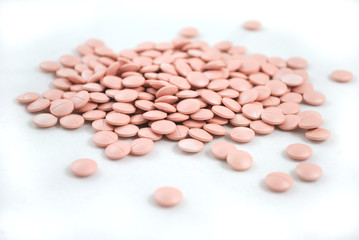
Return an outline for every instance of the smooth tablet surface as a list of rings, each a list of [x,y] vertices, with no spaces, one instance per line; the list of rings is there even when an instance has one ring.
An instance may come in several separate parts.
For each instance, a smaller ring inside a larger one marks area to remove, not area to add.
[[[27,92],[22,94],[17,97],[17,101],[21,103],[29,103],[39,99],[40,98],[40,94],[33,92]]]
[[[296,175],[301,179],[305,181],[315,181],[319,179],[322,175],[322,169],[318,165],[311,163],[310,163],[304,162],[306,163],[302,163],[298,164],[295,170]]]
[[[79,128],[84,125],[85,120],[81,115],[75,114],[70,114],[70,115],[60,118],[60,122],[59,120],[61,126],[68,129],[75,129]]]
[[[245,127],[237,127],[230,130],[230,138],[234,141],[242,143],[246,143],[251,141],[254,138],[255,134],[253,130],[249,128]]]
[[[47,109],[50,105],[51,104],[50,100],[46,99],[39,99],[32,102],[27,106],[27,110],[30,112],[38,112]]]
[[[129,152],[133,155],[144,155],[150,152],[153,148],[154,144],[152,140],[151,139],[143,138],[139,138],[134,140],[131,142],[131,152]]]
[[[119,137],[131,137],[136,136],[139,130],[139,127],[133,124],[125,124],[127,125],[117,127],[114,129],[115,133],[117,133]]]
[[[188,135],[189,128],[183,125],[176,125],[176,130],[171,133],[166,135],[166,137],[172,140],[180,140],[185,139]]]
[[[109,159],[116,160],[120,159],[126,156],[130,153],[131,149],[131,147],[130,143],[123,141],[118,141],[108,145],[105,149],[105,154]]]
[[[286,148],[286,152],[289,157],[295,160],[305,160],[312,156],[312,149],[308,146],[304,144],[298,143],[295,144],[291,144]]]
[[[118,139],[118,138],[117,134],[111,131],[99,131],[94,134],[92,139],[95,144],[100,147],[105,147],[117,141]]]
[[[305,137],[311,140],[316,141],[322,141],[327,140],[330,136],[331,134],[329,130],[321,128],[314,128],[316,129],[307,130],[305,133]]]
[[[50,106],[50,111],[54,116],[58,117],[62,117],[71,114],[74,109],[74,104],[71,100],[65,99],[60,99],[53,101]]]
[[[162,187],[156,190],[154,194],[154,199],[159,206],[164,207],[173,207],[179,204],[182,200],[183,196],[182,197],[182,192],[176,188],[166,186],[168,187]]]
[[[195,153],[199,152],[203,149],[204,145],[202,142],[195,139],[190,139],[190,138],[188,139],[183,139],[178,142],[178,146],[182,151],[190,153]]]
[[[209,142],[213,140],[213,136],[206,131],[202,129],[198,128],[191,128],[188,133],[191,137],[200,141],[205,142]]]
[[[292,187],[293,181],[292,177],[288,174],[283,172],[273,172],[269,174],[268,174],[265,179],[265,183],[269,189],[275,192],[283,192],[287,191]]]
[[[151,126],[152,131],[158,134],[169,134],[175,131],[176,129],[176,125],[174,122],[167,120],[160,120],[152,123]]]
[[[52,114],[46,113],[41,113],[43,114],[39,114],[35,116],[34,115],[33,122],[37,127],[48,128],[46,127],[51,127],[57,124],[58,119],[54,116]]]
[[[336,81],[339,82],[348,82],[352,80],[353,78],[353,74],[350,72],[346,70],[336,70],[331,73],[331,78]]]
[[[229,152],[226,158],[226,160],[229,166],[230,166],[235,170],[240,171],[244,171],[250,169],[253,164],[253,159],[251,155],[247,152],[242,150],[237,150],[237,149]]]
[[[196,37],[198,34],[198,29],[194,27],[184,27],[186,28],[181,29],[180,33],[183,37],[190,38]]]
[[[213,144],[211,148],[211,151],[214,156],[219,159],[224,160],[227,158],[228,153],[236,149],[235,145],[229,142],[218,142],[214,144]]]
[[[98,167],[96,162],[94,160],[90,159],[78,159],[72,162],[70,168],[73,174],[79,177],[86,177],[91,175],[95,173],[96,172]]]
[[[40,62],[39,68],[40,66],[40,69],[46,72],[55,72],[61,68],[61,65],[59,63],[52,61],[45,61],[41,63]]]
[[[255,20],[248,20],[250,21],[246,21],[243,26],[245,29],[250,30],[257,30],[261,29],[262,26],[260,22]]]

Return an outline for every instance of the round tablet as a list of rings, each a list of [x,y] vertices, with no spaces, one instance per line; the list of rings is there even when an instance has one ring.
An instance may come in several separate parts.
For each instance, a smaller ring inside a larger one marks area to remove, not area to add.
[[[319,179],[322,175],[322,169],[318,165],[311,163],[310,163],[304,162],[306,163],[302,163],[298,164],[295,170],[296,175],[301,179],[305,181],[315,181]]]
[[[236,149],[235,145],[229,142],[218,142],[214,144],[213,144],[211,148],[211,151],[214,156],[219,159],[224,160],[227,158],[228,153]]]
[[[27,110],[30,112],[37,112],[47,109],[50,105],[50,100],[46,99],[39,99],[37,100],[36,100],[31,103],[27,106]]]
[[[299,123],[301,120],[299,116],[295,115],[286,115],[285,118],[286,118],[284,122],[283,123],[278,125],[278,128],[282,130],[293,130],[297,128]]]
[[[209,82],[209,80],[207,76],[203,73],[202,72],[192,71],[194,72],[190,72],[187,76],[187,79],[190,84],[194,87],[199,88],[203,88],[207,86]]]
[[[22,94],[17,97],[17,101],[21,103],[30,103],[34,101],[39,99],[40,98],[40,94],[33,92],[27,92]]]
[[[207,90],[205,88],[202,92],[201,90],[201,96],[204,101],[209,104],[214,105],[220,105],[222,101],[222,97],[217,93],[211,90]]]
[[[79,109],[83,107],[88,103],[90,98],[90,94],[86,91],[81,91],[77,93],[70,99],[73,101],[75,109]]]
[[[306,60],[300,57],[292,57],[287,60],[287,65],[291,68],[298,69],[302,69],[307,67],[307,65],[308,65]]]
[[[253,159],[251,155],[247,152],[242,150],[236,150],[233,150],[228,153],[226,160],[229,166],[238,171],[244,171],[250,169],[253,164]]]
[[[230,120],[230,123],[234,126],[240,127],[244,127],[249,126],[249,125],[251,121],[251,120],[247,118],[241,114],[236,114],[234,118]]]
[[[269,189],[275,192],[284,192],[288,190],[292,187],[293,181],[292,177],[288,174],[283,172],[273,172],[269,174],[268,174],[265,179],[265,183]]]
[[[253,121],[250,123],[250,127],[255,133],[262,134],[268,134],[274,131],[274,126],[266,123],[260,120],[255,120],[257,121]]]
[[[108,145],[105,149],[105,155],[110,159],[115,160],[120,159],[126,156],[130,153],[131,149],[131,147],[130,143],[123,141],[118,141]]]
[[[285,116],[281,111],[279,108],[266,108],[268,109],[264,109],[264,110],[261,114],[261,118],[265,123],[273,125],[277,125],[281,124],[286,120]]]
[[[172,140],[178,140],[176,141],[180,140],[185,139],[188,135],[189,128],[186,126],[180,125],[176,125],[176,129],[175,131],[171,133],[166,135],[167,137],[168,138]]]
[[[39,66],[41,70],[45,71],[46,72],[55,72],[61,68],[61,65],[59,63],[52,61],[43,61],[45,62],[41,62]]]
[[[235,113],[228,108],[223,106],[213,106],[211,109],[213,113],[220,117],[227,119],[233,119],[235,117]]]
[[[90,159],[79,159],[72,162],[70,168],[73,174],[79,177],[86,177],[91,175],[95,173],[96,172],[98,167],[96,162],[94,160]]]
[[[154,194],[154,199],[159,206],[164,207],[173,207],[179,204],[182,200],[182,192],[176,188],[172,187],[162,187],[158,189],[157,189]]]
[[[210,133],[211,134],[215,135],[222,136],[226,135],[227,131],[227,129],[222,126],[218,124],[207,124],[203,126],[203,129]]]
[[[138,92],[136,90],[132,89],[123,89],[125,90],[120,90],[115,96],[115,100],[119,102],[131,102],[137,99],[138,95]]]
[[[312,154],[312,149],[307,145],[299,143],[295,143],[297,144],[291,144],[286,148],[286,152],[289,157],[295,160],[305,160],[309,158]]]
[[[316,129],[307,130],[305,133],[305,137],[311,140],[316,141],[322,141],[327,140],[330,136],[331,134],[329,130],[321,128],[314,128]]]
[[[82,126],[83,126],[85,120],[84,119],[81,115],[75,114],[70,114],[70,115],[60,118],[60,122],[59,120],[61,126],[68,129],[76,129],[81,127]]]
[[[160,120],[152,123],[151,126],[152,131],[158,134],[169,134],[175,131],[176,129],[176,125],[174,122],[167,120]]]
[[[114,127],[108,123],[107,123],[105,119],[99,119],[92,122],[92,128],[96,131],[113,131],[114,129]]]
[[[178,146],[182,151],[190,153],[195,153],[200,152],[203,148],[204,144],[202,142],[195,139],[191,139],[189,138],[187,139],[183,139],[178,142]]]
[[[187,99],[180,101],[177,105],[177,110],[179,113],[186,114],[191,114],[196,112],[200,109],[200,105],[201,105],[199,101],[195,99]]]
[[[186,27],[182,29],[181,28],[180,34],[184,37],[189,38],[193,38],[197,36],[198,34],[198,29],[194,27]]]
[[[110,124],[116,126],[122,126],[128,124],[130,121],[130,117],[128,115],[116,112],[111,112],[106,115],[106,121]]]
[[[49,113],[43,113],[41,114],[35,115],[33,119],[33,123],[38,127],[47,128],[47,127],[51,127],[57,124],[58,119],[56,117]]]
[[[137,133],[139,137],[143,138],[147,138],[152,140],[153,141],[157,141],[161,139],[162,138],[162,134],[159,134],[152,131],[150,127],[145,127],[140,129],[139,129]]]
[[[151,139],[145,138],[137,138],[131,142],[131,154],[134,155],[144,155],[150,152],[153,148],[154,143],[153,142]]]
[[[308,91],[303,94],[303,98],[304,102],[310,105],[312,105],[316,106],[321,105],[325,102],[326,98],[325,95],[319,92],[315,91]]]
[[[95,144],[100,147],[105,147],[117,141],[118,139],[118,138],[117,134],[111,131],[98,131],[93,135],[92,139]]]
[[[243,25],[244,28],[248,30],[252,30],[252,31],[261,29],[262,26],[260,22],[255,20],[248,20],[250,21],[246,21]]]
[[[48,90],[43,93],[43,97],[46,99],[48,99],[52,101],[60,99],[63,97],[64,91],[57,89],[50,89]]]
[[[245,143],[249,142],[254,138],[255,134],[253,130],[249,128],[245,127],[237,127],[232,129],[231,128],[230,134],[230,138],[234,141],[242,143]]]
[[[298,86],[302,84],[304,81],[303,77],[302,77],[299,75],[291,73],[287,73],[289,74],[283,74],[280,78],[280,80],[286,84],[287,86],[292,87]]]
[[[202,129],[198,128],[191,128],[188,133],[191,137],[200,141],[205,142],[209,142],[213,140],[213,136],[206,131]]]
[[[336,70],[331,73],[331,78],[336,81],[339,82],[347,82],[352,80],[353,78],[353,74],[350,72],[346,70]]]
[[[133,124],[125,124],[127,125],[116,127],[114,130],[116,134],[120,137],[131,137],[136,136],[139,130],[139,127]]]
[[[71,114],[74,109],[74,104],[71,100],[65,99],[60,99],[53,101],[50,106],[50,111],[54,116],[58,117],[62,117]]]

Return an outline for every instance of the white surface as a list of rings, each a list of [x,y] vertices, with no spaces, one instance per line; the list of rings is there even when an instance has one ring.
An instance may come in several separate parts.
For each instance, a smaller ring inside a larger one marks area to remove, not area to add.
[[[0,121],[2,129],[0,136],[0,240],[127,239],[274,239],[297,240],[301,239],[352,240],[359,239],[359,156],[358,152],[359,82],[359,34],[357,30],[359,1],[186,1],[143,1],[143,8],[138,1],[51,1],[18,1],[2,0],[0,4],[0,61],[1,107]],[[254,155],[255,165],[247,172],[234,172],[224,163],[213,158],[210,153],[211,143],[206,145],[204,151],[196,155],[185,155],[177,149],[176,143],[167,141],[156,142],[154,151],[143,157],[128,157],[119,161],[106,160],[102,149],[95,147],[91,140],[93,131],[89,125],[75,131],[67,131],[58,126],[47,130],[34,128],[31,116],[14,98],[25,91],[43,92],[50,87],[53,76],[41,72],[37,65],[44,60],[57,60],[62,54],[74,52],[77,45],[92,37],[99,37],[116,50],[133,47],[145,40],[168,41],[175,37],[180,28],[189,25],[198,26],[201,38],[213,43],[222,40],[231,40],[236,44],[248,46],[249,52],[285,57],[302,56],[309,61],[310,82],[327,96],[327,102],[321,108],[303,105],[302,109],[314,109],[321,112],[325,121],[324,127],[332,131],[332,139],[320,144],[307,141],[301,132],[275,132],[268,136],[260,136],[248,144],[236,145]],[[296,142],[308,143],[315,152],[309,161],[321,165],[325,175],[316,183],[305,183],[295,177],[293,188],[282,195],[269,192],[263,185],[263,179],[270,171],[282,171],[292,173],[297,163],[288,159],[283,152],[287,145]],[[184,192],[183,204],[173,209],[161,209],[152,202],[151,194],[162,185],[176,186]],[[69,174],[68,166],[73,160],[85,157],[94,158],[99,164],[99,171],[90,178],[78,179]],[[333,83],[328,77],[331,71],[339,68],[351,70],[356,76],[355,80],[346,84]],[[259,19],[265,27],[260,32],[247,32],[240,25],[247,19]]]

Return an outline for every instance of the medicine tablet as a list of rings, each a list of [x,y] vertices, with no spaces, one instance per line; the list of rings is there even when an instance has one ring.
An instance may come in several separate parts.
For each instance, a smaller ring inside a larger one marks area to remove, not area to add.
[[[75,129],[79,128],[84,125],[85,120],[81,115],[75,114],[70,114],[70,115],[60,118],[60,122],[59,120],[61,126],[68,129]]]
[[[198,29],[194,27],[187,27],[183,28],[180,32],[180,34],[184,37],[189,38],[193,38],[197,36],[198,34]]]
[[[183,139],[178,142],[178,146],[182,151],[190,153],[195,153],[200,152],[203,148],[204,144],[202,142],[195,139],[190,139],[190,138],[188,139]]]
[[[237,127],[230,130],[230,138],[234,141],[241,143],[245,143],[249,142],[254,138],[255,134],[253,130],[249,128],[245,127]]]
[[[133,155],[138,155],[138,156],[147,154],[148,153],[153,149],[153,146],[154,144],[152,140],[147,138],[137,138],[131,142],[131,152],[129,152]]]
[[[224,160],[227,158],[228,153],[236,149],[235,145],[229,142],[218,142],[214,144],[213,144],[211,148],[211,151],[214,156],[219,159]]]
[[[98,167],[96,162],[94,160],[90,159],[79,159],[72,162],[70,168],[73,174],[79,177],[87,177],[95,173],[96,172]]]
[[[243,26],[245,29],[250,30],[259,30],[262,26],[260,22],[255,20],[249,20],[251,21],[246,21]]]
[[[39,99],[40,98],[40,94],[33,92],[27,92],[22,94],[17,97],[17,101],[20,103],[30,103],[35,101]]]
[[[312,149],[308,146],[304,144],[298,143],[295,144],[291,144],[286,148],[286,152],[289,157],[295,160],[305,160],[312,156]]]
[[[319,179],[322,175],[322,169],[318,165],[311,163],[310,163],[304,162],[306,163],[302,163],[298,164],[295,170],[296,175],[301,179],[305,181],[315,181]]]
[[[237,171],[243,171],[247,170],[251,167],[253,163],[253,159],[251,155],[245,151],[236,149],[229,152],[226,158],[228,165]]]
[[[35,115],[33,119],[33,123],[38,127],[44,128],[51,127],[57,124],[58,119],[54,116],[51,114],[47,113],[43,113],[41,114]]]
[[[269,189],[275,192],[283,192],[287,191],[292,187],[293,181],[292,177],[288,174],[283,172],[273,172],[269,174],[268,174],[265,179],[265,183]]]
[[[307,130],[305,133],[305,137],[311,140],[316,141],[322,141],[327,140],[330,136],[331,134],[329,130],[321,128],[314,128],[316,129]]]
[[[131,147],[130,143],[123,141],[118,141],[108,145],[105,149],[105,154],[109,159],[116,160],[120,159],[126,156],[130,153],[131,149]]]
[[[159,206],[164,207],[173,207],[179,204],[182,200],[183,196],[182,197],[182,192],[176,188],[166,186],[168,187],[162,187],[156,190],[154,194],[154,199]]]
[[[118,138],[117,134],[111,131],[99,131],[94,134],[92,139],[95,144],[100,147],[105,147],[117,141],[118,139]]]
[[[348,82],[352,80],[353,78],[353,74],[350,72],[346,70],[336,70],[331,73],[331,78],[336,81],[339,82]]]

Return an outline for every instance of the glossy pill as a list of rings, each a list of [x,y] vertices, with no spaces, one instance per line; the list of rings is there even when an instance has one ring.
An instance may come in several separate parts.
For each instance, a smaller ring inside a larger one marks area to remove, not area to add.
[[[202,142],[195,139],[191,139],[190,138],[186,139],[183,139],[178,142],[178,145],[179,149],[185,152],[191,153],[195,153],[199,152],[203,149],[204,145]]]
[[[322,175],[322,169],[318,165],[311,163],[304,162],[306,163],[302,163],[298,164],[295,170],[296,175],[301,179],[305,181],[309,181],[309,182],[318,180]]]
[[[46,113],[41,113],[43,114],[39,114],[35,116],[34,115],[33,122],[37,127],[46,128],[51,127],[57,124],[58,119],[54,116],[52,114]]]
[[[253,159],[251,155],[247,152],[242,150],[237,150],[237,149],[229,152],[226,158],[226,160],[229,166],[235,170],[238,171],[243,171],[247,170],[251,167],[253,163]]]
[[[109,159],[116,160],[120,159],[126,156],[130,153],[131,149],[131,147],[130,143],[123,141],[118,141],[113,143],[112,143],[105,148],[105,154]]]
[[[312,149],[308,146],[304,144],[298,143],[295,144],[291,144],[286,148],[286,152],[289,157],[295,160],[305,160],[312,156]]]
[[[79,159],[72,162],[70,168],[73,174],[79,177],[87,177],[95,173],[96,172],[98,167],[96,162],[94,160],[90,159]]]
[[[153,142],[151,139],[143,138],[137,138],[130,143],[131,145],[131,152],[129,152],[133,155],[136,155],[141,156],[139,155],[144,155],[150,152],[153,148],[154,143]]]
[[[153,197],[157,204],[162,207],[173,207],[179,204],[182,200],[183,196],[182,197],[182,192],[176,188],[166,186],[168,187],[162,187],[156,190]]]
[[[293,181],[292,177],[288,174],[283,172],[272,172],[266,176],[265,181],[266,186],[271,190],[275,192],[283,192],[287,191],[292,187]]]

